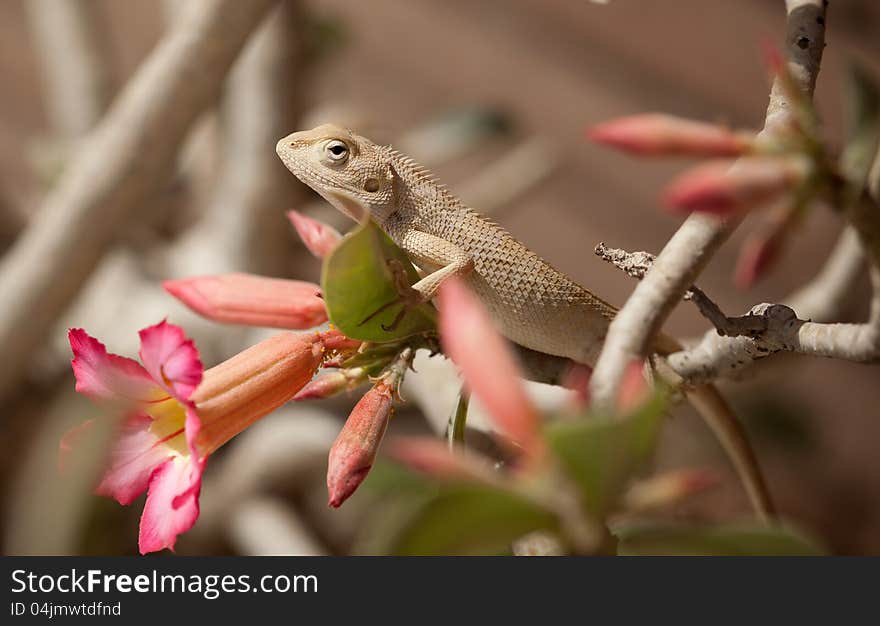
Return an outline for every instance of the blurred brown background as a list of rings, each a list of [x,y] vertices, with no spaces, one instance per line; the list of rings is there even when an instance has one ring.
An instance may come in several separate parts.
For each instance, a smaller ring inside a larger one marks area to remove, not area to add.
[[[495,219],[544,257],[611,302],[622,304],[634,283],[592,255],[595,243],[658,252],[680,221],[658,210],[658,190],[683,163],[632,160],[585,142],[585,127],[611,117],[643,111],[661,111],[749,128],[761,125],[769,84],[760,56],[761,41],[780,41],[784,26],[783,2],[766,0],[651,2],[615,0],[605,7],[580,0],[375,0],[368,2],[317,0],[300,3],[284,33],[298,44],[272,86],[293,126],[343,120],[379,141],[408,145],[414,130],[447,118],[451,110],[495,110],[510,120],[511,130],[433,167],[452,190],[488,194]],[[135,312],[113,307],[165,277],[238,269],[316,280],[317,268],[285,223],[283,211],[294,206],[343,225],[286,176],[274,153],[274,141],[290,127],[265,140],[265,166],[288,187],[260,198],[261,232],[282,233],[282,247],[267,258],[223,256],[224,233],[213,238],[209,227],[202,246],[181,246],[210,212],[225,211],[216,176],[236,158],[229,128],[233,94],[226,92],[218,114],[201,122],[177,177],[144,204],[143,213],[117,236],[113,263],[105,262],[90,280],[91,303],[78,302],[31,363],[0,363],[0,367],[28,368],[27,382],[1,402],[0,497],[5,553],[134,552],[139,505],[124,509],[106,499],[65,500],[51,457],[59,434],[88,415],[88,405],[70,396],[74,380],[65,364],[64,327],[77,323],[108,343],[111,350],[133,355],[133,346],[119,343],[165,315],[185,325],[196,324],[171,298],[157,294]],[[751,380],[726,387],[754,435],[782,512],[823,539],[835,552],[880,554],[880,372],[873,367],[815,359],[780,359],[756,370]],[[339,513],[325,510],[322,473],[327,447],[355,396],[329,406],[294,408],[264,428],[291,429],[290,439],[313,442],[275,455],[284,460],[274,476],[260,478],[260,494],[246,494],[224,528],[229,511],[215,501],[221,479],[232,480],[232,455],[248,457],[244,442],[234,441],[207,470],[203,518],[179,544],[180,553],[269,551],[253,535],[277,533],[280,551],[346,552],[364,506],[357,497]],[[0,251],[10,245],[19,227],[33,215],[66,159],[75,157],[75,143],[61,141],[51,119],[26,0],[3,0],[0,9]],[[834,216],[816,209],[777,268],[749,294],[735,291],[729,278],[747,223],[706,270],[700,283],[729,314],[742,313],[757,302],[778,300],[816,273],[836,239],[840,225]],[[832,139],[840,134],[844,70],[853,56],[880,76],[880,5],[869,0],[835,0],[829,9],[827,45],[816,98]],[[103,59],[114,91],[131,76],[162,34],[170,3],[149,0],[95,1],[89,4],[105,42]],[[720,486],[672,514],[721,519],[746,513],[748,507],[715,444],[697,420],[684,413],[667,428],[661,465],[710,465],[725,477]],[[191,329],[212,364],[254,340],[255,335],[204,323]],[[482,179],[483,189],[468,184],[519,147],[526,151],[505,171],[519,181],[513,198],[505,198],[505,177]],[[701,334],[708,326],[691,307],[682,305],[668,327],[682,337]],[[521,180],[534,158],[553,168],[533,185]],[[854,295],[851,320],[864,317],[867,282]],[[404,414],[392,428],[424,428],[417,416]],[[258,456],[249,460],[259,474],[265,462]]]

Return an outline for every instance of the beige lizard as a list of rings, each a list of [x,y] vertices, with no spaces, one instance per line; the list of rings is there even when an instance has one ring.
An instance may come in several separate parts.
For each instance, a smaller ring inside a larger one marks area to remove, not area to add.
[[[389,147],[378,145],[348,130],[330,124],[291,134],[277,143],[277,153],[288,169],[340,211],[359,222],[368,215],[405,251],[426,275],[413,286],[416,301],[432,300],[443,281],[453,275],[463,276],[484,303],[502,334],[510,340],[538,352],[564,357],[590,366],[594,365],[616,309],[560,272],[496,224],[468,208],[424,168]],[[737,421],[714,387],[704,386],[684,391],[725,445],[759,514],[766,517],[771,511],[770,499],[753,454]],[[661,335],[655,348],[660,355],[681,349],[676,340]]]

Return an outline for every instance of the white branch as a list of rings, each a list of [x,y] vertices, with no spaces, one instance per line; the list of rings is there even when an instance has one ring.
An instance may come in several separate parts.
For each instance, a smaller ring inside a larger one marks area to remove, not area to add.
[[[742,220],[738,218],[725,221],[703,214],[692,214],[673,236],[658,256],[654,265],[612,322],[591,380],[591,391],[596,402],[605,405],[612,404],[628,364],[647,353],[654,337],[668,316],[710,259]],[[812,94],[824,47],[825,3],[821,0],[786,0],[788,17],[786,39],[789,66],[806,92]],[[766,116],[764,133],[769,131],[789,118],[788,105],[778,81],[774,81]]]
[[[188,4],[186,13],[146,60],[66,170],[63,177],[37,215],[0,264],[0,288],[5,304],[0,310],[0,340],[7,362],[18,365],[0,369],[0,396],[5,394],[23,377],[29,357],[44,340],[55,319],[71,301],[130,216],[150,192],[162,184],[173,169],[178,148],[195,117],[215,99],[228,68],[273,1],[205,0]]]

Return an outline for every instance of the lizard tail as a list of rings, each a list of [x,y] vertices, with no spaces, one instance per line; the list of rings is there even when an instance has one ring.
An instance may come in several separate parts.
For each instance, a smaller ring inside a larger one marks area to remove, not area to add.
[[[689,402],[699,414],[719,441],[737,472],[757,516],[761,521],[768,522],[776,518],[775,508],[767,484],[745,430],[726,400],[714,385],[706,384],[691,388],[682,388],[682,391]],[[655,348],[660,355],[666,355],[682,349],[681,344],[676,340],[662,333],[656,339]],[[661,373],[661,378],[679,378],[667,367],[670,371]]]

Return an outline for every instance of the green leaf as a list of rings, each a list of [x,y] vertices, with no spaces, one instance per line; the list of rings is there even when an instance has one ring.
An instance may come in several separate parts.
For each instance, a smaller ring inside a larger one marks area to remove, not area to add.
[[[509,553],[511,542],[530,532],[541,529],[558,530],[558,522],[554,514],[519,495],[499,488],[468,483],[444,484],[433,494],[421,500],[410,500],[414,504],[404,516],[400,507],[392,507],[394,514],[385,516],[376,526],[384,537],[381,542],[372,542],[370,551],[400,555],[495,555]]]
[[[618,554],[627,556],[646,555],[779,556],[809,556],[820,555],[824,552],[810,539],[793,529],[782,526],[771,527],[755,524],[734,524],[713,526],[676,524],[667,522],[652,523],[637,523],[617,526],[611,530],[618,539]]]
[[[325,260],[322,275],[322,287],[330,321],[348,337],[364,341],[387,342],[435,330],[436,310],[429,304],[420,305],[408,311],[397,326],[391,331],[383,330],[382,325],[391,325],[403,305],[397,303],[365,323],[364,320],[400,295],[394,280],[393,265],[405,272],[409,285],[419,280],[416,271],[407,257],[374,223],[370,221],[361,225],[347,235]]]
[[[576,421],[559,421],[547,429],[548,442],[570,476],[580,488],[582,500],[587,511],[597,519],[603,519],[614,507],[631,478],[649,459],[653,453],[661,419],[666,406],[666,395],[658,392],[654,397],[633,414],[623,417],[601,417],[587,416]]]
[[[848,183],[844,203],[846,207],[852,206],[860,196],[875,156],[880,138],[880,90],[863,68],[857,65],[852,65],[849,73],[847,107],[848,111],[848,125],[846,145],[841,156],[840,168]]]

